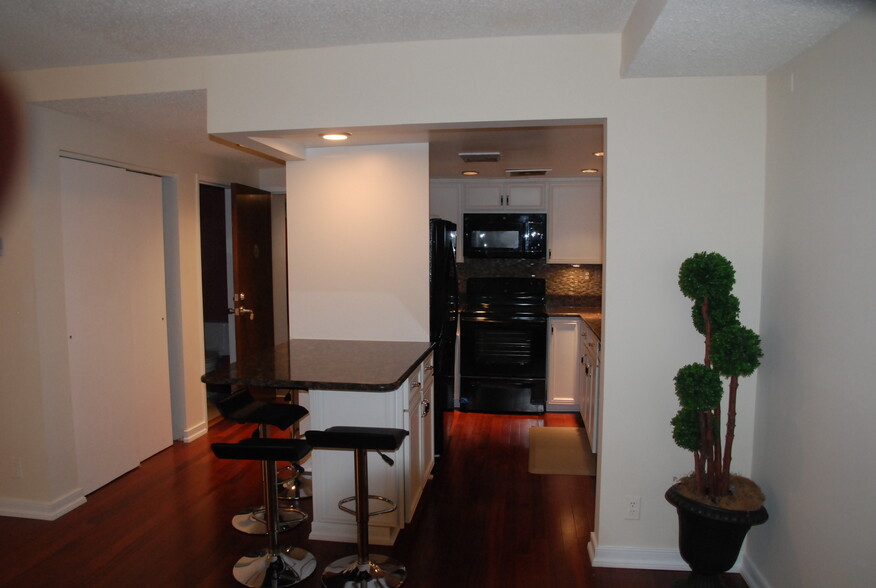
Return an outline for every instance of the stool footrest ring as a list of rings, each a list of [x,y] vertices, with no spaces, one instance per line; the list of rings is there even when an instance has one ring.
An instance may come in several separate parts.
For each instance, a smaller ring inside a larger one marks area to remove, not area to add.
[[[397,504],[392,500],[383,496],[373,495],[368,495],[368,499],[381,501],[390,505],[385,508],[373,511],[369,511],[368,517],[376,516],[382,514],[393,512],[397,509]],[[340,500],[338,503],[338,508],[343,511],[355,516],[357,513],[355,509],[351,509],[345,506],[346,503],[355,502],[356,498],[357,497],[353,496]]]

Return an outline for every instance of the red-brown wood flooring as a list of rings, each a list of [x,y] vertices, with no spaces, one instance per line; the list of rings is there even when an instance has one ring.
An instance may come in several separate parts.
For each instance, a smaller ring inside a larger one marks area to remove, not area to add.
[[[574,415],[553,414],[534,416],[457,413],[447,453],[428,484],[412,524],[404,529],[393,547],[373,546],[372,552],[391,554],[408,566],[407,588],[478,587],[482,588],[553,587],[598,588],[665,588],[687,575],[680,572],[592,568],[586,550],[594,518],[595,477],[528,474],[528,429],[532,426],[581,426]],[[89,495],[87,503],[53,522],[0,517],[0,586],[33,587],[70,586],[236,587],[230,570],[240,555],[265,545],[267,539],[240,534],[230,526],[230,518],[238,509],[260,501],[258,463],[215,459],[209,448],[210,442],[235,441],[249,434],[253,428],[220,421],[203,437],[189,444],[179,443],[144,462],[142,466]],[[355,552],[355,545],[308,540],[309,523],[281,535],[281,543],[301,546],[315,554],[320,569],[334,559]],[[747,587],[740,575],[724,575],[727,588]],[[305,588],[321,586],[319,571],[298,586]]]

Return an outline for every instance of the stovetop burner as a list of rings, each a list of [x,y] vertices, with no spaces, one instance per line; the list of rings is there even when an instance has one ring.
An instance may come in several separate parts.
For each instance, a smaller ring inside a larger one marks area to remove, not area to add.
[[[546,316],[545,303],[546,298],[545,289],[545,280],[537,278],[469,278],[467,282],[466,303],[465,314],[479,316],[534,316],[539,317]]]

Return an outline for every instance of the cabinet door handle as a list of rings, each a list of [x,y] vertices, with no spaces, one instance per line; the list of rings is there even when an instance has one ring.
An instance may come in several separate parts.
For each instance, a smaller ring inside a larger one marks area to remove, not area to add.
[[[421,417],[424,418],[428,415],[431,409],[431,402],[427,399],[423,399],[421,403],[422,408]]]

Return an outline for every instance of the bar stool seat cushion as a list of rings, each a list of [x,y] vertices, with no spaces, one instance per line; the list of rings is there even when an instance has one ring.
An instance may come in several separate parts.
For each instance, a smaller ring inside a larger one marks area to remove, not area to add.
[[[295,462],[299,461],[311,451],[311,445],[303,439],[264,438],[247,438],[235,443],[215,443],[210,446],[216,456],[221,459],[289,461]]]
[[[234,393],[217,403],[217,407],[224,418],[240,423],[263,424],[274,426],[282,430],[287,429],[309,414],[307,409],[299,405],[274,402],[267,402],[255,400],[250,392],[244,389]]]
[[[375,427],[335,426],[321,431],[313,430],[305,432],[306,441],[314,448],[339,449],[359,449],[385,451],[396,451],[409,433],[403,429]]]

